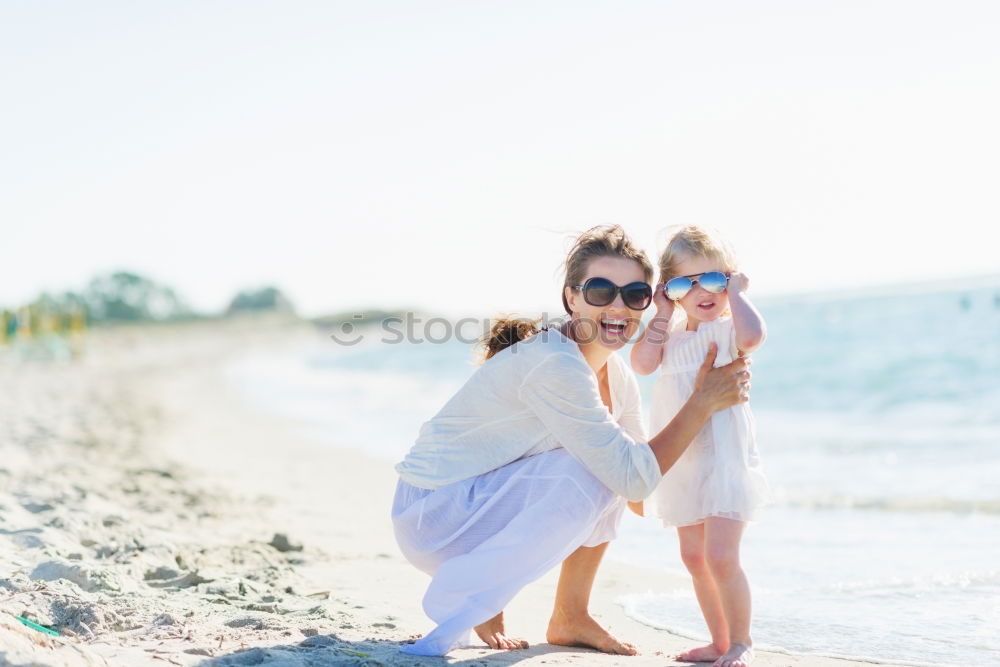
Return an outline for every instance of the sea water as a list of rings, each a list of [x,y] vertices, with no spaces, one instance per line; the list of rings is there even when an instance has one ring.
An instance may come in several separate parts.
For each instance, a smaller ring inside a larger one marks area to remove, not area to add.
[[[758,302],[768,324],[768,343],[754,354],[752,403],[764,467],[774,490],[774,501],[746,531],[741,554],[753,593],[755,644],[777,650],[919,663],[1000,664],[1000,284],[977,289],[910,290],[868,295],[774,298]],[[398,461],[413,442],[421,423],[433,415],[475,370],[472,345],[462,341],[390,343],[374,328],[354,346],[329,343],[288,357],[272,356],[245,360],[232,369],[233,378],[264,406],[301,419],[324,441],[363,448],[372,455]],[[620,602],[635,620],[698,640],[708,637],[690,584],[623,598]],[[607,556],[625,563],[683,573],[675,531],[628,513]],[[655,376],[639,378],[646,401]]]

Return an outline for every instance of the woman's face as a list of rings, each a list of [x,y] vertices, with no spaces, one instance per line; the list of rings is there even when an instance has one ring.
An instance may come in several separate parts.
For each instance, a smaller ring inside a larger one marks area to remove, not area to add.
[[[630,309],[624,304],[620,292],[610,304],[603,306],[595,306],[586,302],[582,289],[574,289],[567,286],[564,290],[572,316],[576,341],[582,344],[595,343],[612,350],[617,350],[625,345],[638,329],[643,311]],[[594,277],[605,278],[620,287],[636,282],[645,282],[646,278],[641,265],[634,260],[615,256],[596,257],[590,261],[581,284]]]

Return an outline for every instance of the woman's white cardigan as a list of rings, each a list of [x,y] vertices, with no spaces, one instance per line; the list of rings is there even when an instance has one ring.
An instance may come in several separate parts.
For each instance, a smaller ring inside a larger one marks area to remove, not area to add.
[[[613,411],[609,412],[601,399],[596,376],[586,362],[578,345],[553,327],[505,349],[483,364],[433,418],[423,424],[414,446],[396,469],[402,479],[416,487],[432,489],[483,474],[519,459],[562,446],[611,490],[632,501],[647,497],[662,479],[658,464],[646,440],[642,424],[640,392],[633,371],[614,353],[607,364]]]

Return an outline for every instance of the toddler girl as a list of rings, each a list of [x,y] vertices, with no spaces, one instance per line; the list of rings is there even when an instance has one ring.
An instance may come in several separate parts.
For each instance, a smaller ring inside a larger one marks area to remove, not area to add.
[[[679,460],[670,468],[648,501],[645,514],[661,518],[665,526],[677,526],[682,559],[692,576],[697,598],[713,642],[677,656],[682,661],[714,661],[714,667],[747,667],[753,658],[750,633],[751,605],[750,590],[739,560],[739,544],[744,527],[769,494],[755,442],[754,421],[746,401],[714,414]],[[693,383],[711,343],[718,349],[717,366],[758,349],[765,339],[765,323],[747,297],[748,278],[738,271],[733,253],[725,243],[707,230],[691,226],[682,228],[670,240],[658,263],[662,282],[654,291],[655,316],[630,353],[634,371],[647,376],[659,366],[662,370],[654,387],[651,414],[651,432],[656,432],[670,421],[693,391]],[[629,503],[633,510],[643,515],[642,503]]]

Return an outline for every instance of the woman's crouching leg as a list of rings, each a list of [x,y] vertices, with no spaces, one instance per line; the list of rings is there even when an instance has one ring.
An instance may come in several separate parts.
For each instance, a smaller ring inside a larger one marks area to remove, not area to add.
[[[447,491],[455,497],[436,500],[463,503],[473,510],[450,543],[441,549],[448,554],[435,570],[423,602],[425,613],[439,625],[425,637],[403,648],[404,652],[420,655],[443,655],[468,635],[469,630],[499,614],[519,590],[565,559],[595,534],[599,525],[619,499],[565,450],[555,450],[510,464]]]

